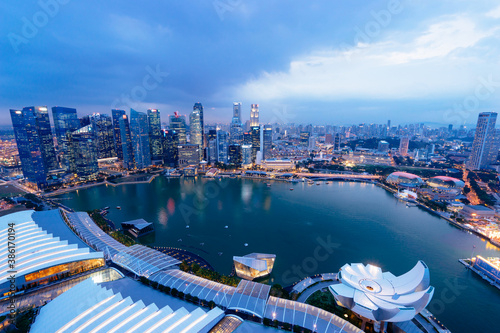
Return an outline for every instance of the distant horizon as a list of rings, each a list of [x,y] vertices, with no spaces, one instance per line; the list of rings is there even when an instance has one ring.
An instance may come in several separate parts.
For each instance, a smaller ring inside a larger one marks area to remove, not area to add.
[[[378,119],[390,119],[396,124],[423,122],[439,124],[475,124],[478,113],[497,109],[500,105],[500,33],[500,6],[497,1],[487,0],[451,2],[391,0],[372,0],[359,4],[346,1],[299,3],[276,1],[263,5],[258,1],[172,2],[163,3],[123,1],[118,4],[89,1],[54,2],[53,8],[41,2],[25,3],[1,2],[0,9],[5,15],[0,24],[5,37],[0,40],[1,81],[0,124],[9,125],[9,109],[36,103],[49,106],[66,105],[76,108],[81,115],[97,112],[106,113],[113,108],[159,109],[167,115],[177,111],[187,115],[196,100],[204,103],[207,122],[230,122],[232,101],[242,101],[245,119],[251,102],[260,104],[262,122],[329,123],[345,124],[378,123]]]

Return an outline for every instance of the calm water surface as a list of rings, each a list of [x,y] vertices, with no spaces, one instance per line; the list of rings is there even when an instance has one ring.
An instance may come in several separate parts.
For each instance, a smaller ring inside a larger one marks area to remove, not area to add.
[[[346,263],[372,263],[399,275],[410,269],[421,259],[430,267],[431,283],[437,290],[428,308],[453,332],[500,332],[500,327],[496,322],[500,317],[500,291],[464,268],[457,260],[471,256],[475,244],[474,255],[500,256],[499,249],[475,236],[450,225],[443,220],[417,207],[407,207],[396,200],[392,194],[371,184],[340,182],[319,185],[293,184],[294,191],[289,190],[292,185],[282,182],[273,182],[271,188],[259,180],[241,179],[212,180],[208,179],[170,179],[159,177],[148,184],[121,185],[116,187],[104,185],[59,196],[60,202],[76,210],[89,210],[111,206],[109,218],[117,223],[141,217],[155,224],[156,232],[140,240],[145,244],[185,248],[202,256],[222,273],[230,273],[233,255],[243,255],[254,252],[272,253],[277,255],[274,271],[268,282],[288,285],[306,276],[318,273],[335,272]]]

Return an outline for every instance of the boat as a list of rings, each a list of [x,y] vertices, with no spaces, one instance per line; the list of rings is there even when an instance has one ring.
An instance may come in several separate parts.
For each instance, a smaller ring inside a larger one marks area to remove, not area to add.
[[[115,206],[117,207],[115,208],[120,210],[122,208],[119,206]]]
[[[220,257],[223,253],[224,252],[218,252],[218,254]]]
[[[191,227],[189,226],[188,224],[186,227],[187,229]]]
[[[227,224],[224,228],[227,229],[228,229],[228,228]]]
[[[316,185],[320,185],[320,183],[316,183]]]
[[[267,187],[271,187],[271,184],[269,183],[268,182]]]
[[[104,210],[109,210],[110,208],[111,207],[107,206],[102,209]]]
[[[295,188],[290,188],[290,191],[293,191],[294,189]]]
[[[248,245],[248,243],[245,243],[244,246],[247,247]]]

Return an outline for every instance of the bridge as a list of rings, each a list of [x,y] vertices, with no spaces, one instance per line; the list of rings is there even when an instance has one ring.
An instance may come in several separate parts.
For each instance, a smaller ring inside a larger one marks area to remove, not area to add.
[[[351,174],[336,174],[314,173],[295,173],[294,175],[298,177],[311,179],[312,180],[334,180],[338,179],[339,180],[367,180],[374,181],[379,180],[382,176],[374,175]]]

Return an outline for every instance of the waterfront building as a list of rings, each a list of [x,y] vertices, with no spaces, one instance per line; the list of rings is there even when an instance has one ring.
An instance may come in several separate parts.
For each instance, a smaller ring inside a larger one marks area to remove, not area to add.
[[[103,159],[112,158],[117,156],[115,149],[113,130],[113,127],[111,117],[105,114],[95,113],[89,116],[89,119],[93,129],[95,144],[97,148],[98,159]]]
[[[192,165],[197,167],[201,160],[201,149],[199,145],[193,144],[179,144],[178,149],[178,164],[180,168],[186,167]]]
[[[399,150],[399,154],[402,156],[406,156],[408,155],[409,141],[409,137],[407,136],[403,136],[405,137],[401,137],[400,142]]]
[[[114,136],[115,150],[117,157],[121,160],[123,160],[123,155],[121,137],[120,122],[120,118],[122,118],[126,114],[124,110],[112,109],[113,132]]]
[[[465,185],[466,184],[462,181],[456,178],[445,176],[438,176],[430,178],[427,180],[427,184],[431,187],[445,189],[463,189]]]
[[[163,152],[162,137],[161,124],[160,111],[156,109],[148,109],[147,112],[148,123],[149,135],[150,149],[151,159],[154,161],[161,161],[163,158]]]
[[[203,134],[202,130],[201,119],[200,110],[196,108],[195,107],[190,115],[190,143],[198,145],[199,145],[201,149],[203,146]]]
[[[287,171],[292,170],[296,167],[292,160],[288,159],[266,159],[261,165],[262,168],[268,170],[272,170]]]
[[[177,133],[173,130],[166,130],[162,132],[163,134],[162,138],[163,152],[163,160],[164,164],[171,166],[177,165],[178,159],[178,151],[179,141]]]
[[[227,164],[228,162],[228,150],[229,140],[228,133],[225,131],[221,130],[217,131],[217,161],[221,163]]]
[[[24,177],[31,183],[40,188],[47,186],[47,176],[49,171],[58,169],[53,141],[47,109],[45,106],[38,107],[26,107],[21,110],[10,110],[11,117],[22,169]]]
[[[119,159],[121,155],[121,158],[123,163],[123,167],[127,169],[132,169],[136,168],[133,148],[130,127],[129,120],[127,116],[123,110],[113,110],[113,124],[115,131],[115,139],[116,141],[116,135],[118,134],[119,139],[117,145],[118,149],[117,151]],[[118,133],[116,133],[117,129]]]
[[[151,166],[151,154],[149,134],[148,120],[147,113],[139,112],[131,108],[130,113],[130,128],[133,150],[134,157],[136,168],[141,169]]]
[[[394,172],[389,175],[386,179],[387,182],[393,185],[400,186],[413,187],[420,186],[424,184],[423,180],[418,176],[410,173],[402,172]]]
[[[273,139],[272,126],[270,125],[264,125],[262,128],[262,143],[261,150],[263,153],[263,158],[264,160],[268,159],[272,157],[272,149]]]
[[[14,284],[18,291],[25,290],[52,283],[72,275],[79,274],[104,266],[104,260],[103,253],[94,251],[81,241],[65,223],[59,210],[55,210],[36,212],[29,210],[6,215],[0,218],[0,234],[3,242],[7,244],[9,224],[15,224],[16,234],[16,271]],[[9,270],[5,261],[0,272],[0,297],[5,299],[9,294],[11,283]],[[8,258],[8,248],[5,244],[0,250],[4,258]]]
[[[175,110],[174,115],[169,116],[169,128],[177,133],[179,142],[180,145],[185,144],[187,143],[186,130],[186,120],[185,116],[181,115],[176,111]]]
[[[61,154],[62,165],[66,168],[69,168],[68,161],[68,139],[67,135],[81,127],[80,125],[80,121],[77,116],[77,111],[75,108],[61,107],[57,106],[52,108],[52,112],[54,124],[55,135],[57,140],[58,150]]]
[[[195,103],[193,107],[193,111],[198,111],[200,121],[200,128],[202,144],[202,148],[205,148],[206,146],[206,142],[204,142],[204,135],[205,131],[204,120],[204,110],[202,104],[198,102],[199,103]]]
[[[99,172],[98,163],[98,154],[95,140],[95,136],[92,125],[88,125],[68,134],[69,158],[69,170],[80,178],[95,178]]]
[[[389,272],[382,272],[381,268],[373,265],[353,264],[345,264],[338,273],[339,284],[330,285],[329,290],[339,305],[349,309],[362,317],[375,322],[399,322],[410,321],[428,305],[434,293],[434,287],[430,286],[430,276],[428,267],[423,261],[419,261],[412,270],[400,276],[396,276]]]
[[[472,258],[472,262],[471,264],[472,268],[487,276],[489,279],[499,287],[500,287],[500,258],[488,258],[486,259],[480,256],[475,256],[477,257]]]
[[[98,285],[91,279],[87,279],[64,293],[43,307],[29,331],[33,333],[58,332],[124,332],[128,331],[141,332],[207,332],[219,321],[224,317],[224,311],[218,308],[206,311],[198,307],[193,311],[189,311],[182,307],[174,311],[170,306],[166,305],[160,309],[155,303],[148,302],[135,298],[121,296],[124,291],[116,292],[108,287]],[[115,285],[121,281],[115,281]],[[124,283],[122,287],[128,284]]]
[[[250,128],[251,127],[259,126],[259,105],[257,104],[251,104],[250,124]]]
[[[387,141],[381,140],[378,144],[378,152],[385,153],[389,151],[390,147],[389,143]]]
[[[232,144],[228,146],[228,164],[235,165],[236,167],[240,167],[242,163],[242,149],[241,145],[237,144]]]
[[[255,163],[257,155],[257,152],[260,151],[260,144],[261,140],[260,135],[260,126],[252,126],[251,129],[250,133],[251,137],[252,153],[252,162],[254,162]]]
[[[487,169],[492,164],[496,163],[499,148],[497,143],[498,139],[497,132],[495,128],[497,117],[497,112],[484,112],[479,114],[471,154],[466,164],[466,167],[471,170]]]
[[[252,163],[252,145],[245,145],[245,144],[241,146],[242,156],[242,164],[245,165],[251,165]]]
[[[143,236],[150,233],[154,231],[154,225],[151,223],[143,219],[137,219],[135,220],[134,220],[123,222],[121,224],[123,230],[128,232],[136,238]]]
[[[236,273],[238,277],[248,280],[252,280],[264,277],[269,275],[272,271],[275,261],[276,255],[272,254],[252,253],[241,257],[239,256],[233,256],[233,261],[235,268]]]
[[[477,205],[465,205],[462,210],[461,210],[459,215],[464,218],[468,220],[474,220],[483,219],[494,218],[496,214],[496,211],[485,206]]]

